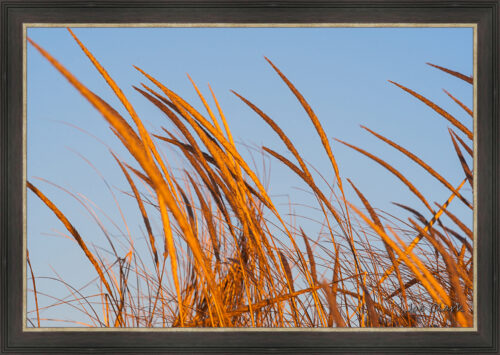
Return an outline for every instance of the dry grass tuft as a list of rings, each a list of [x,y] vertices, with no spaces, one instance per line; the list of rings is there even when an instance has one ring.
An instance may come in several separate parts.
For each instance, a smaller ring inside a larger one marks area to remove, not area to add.
[[[46,51],[30,39],[30,43],[100,112],[120,142],[130,153],[131,161],[127,162],[111,152],[127,182],[145,228],[149,255],[141,254],[132,237],[123,243],[109,240],[117,258],[110,261],[98,251],[91,251],[80,234],[56,205],[29,181],[28,188],[41,199],[67,229],[97,273],[98,295],[85,295],[71,290],[72,301],[60,300],[43,308],[39,301],[44,294],[38,286],[28,257],[36,309],[36,327],[50,322],[40,314],[60,304],[80,303],[80,311],[90,318],[89,326],[120,327],[457,327],[472,327],[472,294],[473,236],[470,228],[449,206],[458,200],[470,210],[473,206],[461,190],[467,180],[473,188],[472,169],[462,150],[472,156],[471,141],[474,135],[462,122],[423,96],[395,82],[390,82],[420,100],[446,119],[465,136],[461,137],[450,128],[449,133],[464,175],[458,178],[461,184],[446,179],[422,159],[402,146],[368,128],[363,128],[419,165],[451,194],[447,201],[435,209],[424,194],[410,181],[415,177],[407,176],[383,158],[344,141],[336,140],[376,162],[398,178],[425,207],[424,213],[416,206],[397,205],[414,218],[403,221],[376,208],[349,178],[346,186],[326,132],[306,99],[274,63],[266,59],[301,105],[316,131],[335,177],[326,189],[317,181],[326,181],[306,164],[306,160],[281,127],[251,101],[235,92],[238,97],[269,125],[292,154],[295,163],[270,148],[262,147],[262,154],[267,154],[301,178],[316,200],[323,232],[312,236],[280,213],[259,175],[244,158],[234,141],[228,122],[211,87],[209,92],[216,106],[213,110],[193,80],[189,78],[206,111],[205,115],[145,71],[136,67],[158,90],[143,84],[135,89],[149,102],[159,109],[175,127],[176,131],[149,132],[123,92],[84,44],[69,30],[74,39],[126,109],[132,123],[89,89]],[[180,171],[172,169],[160,153],[160,147],[166,145],[181,152],[185,164]],[[430,63],[434,67],[472,84],[473,78]],[[450,98],[472,116],[472,110],[446,91]],[[417,304],[434,310],[421,314],[412,310]],[[348,198],[351,191],[361,201],[362,209]],[[449,307],[449,311],[438,310],[433,304]],[[161,230],[152,227],[159,221]],[[93,308],[98,303],[102,311]],[[433,218],[424,217],[429,212]]]

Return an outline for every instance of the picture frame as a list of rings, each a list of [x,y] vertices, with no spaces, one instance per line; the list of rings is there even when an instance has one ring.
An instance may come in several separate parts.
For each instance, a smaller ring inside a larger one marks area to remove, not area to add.
[[[499,228],[500,212],[498,207],[499,195],[499,87],[500,1],[421,0],[417,1],[356,1],[169,1],[1,1],[1,129],[0,133],[1,155],[0,195],[1,199],[1,282],[0,286],[1,352],[6,353],[74,353],[78,352],[115,353],[273,353],[368,353],[437,353],[452,352],[475,353],[498,353],[499,317]],[[477,261],[477,326],[475,331],[404,330],[378,329],[328,332],[317,330],[288,329],[284,330],[234,329],[193,331],[180,329],[160,333],[149,329],[119,330],[110,329],[102,332],[41,330],[34,332],[23,331],[23,257],[24,209],[24,147],[26,139],[23,126],[23,23],[178,23],[287,24],[325,23],[364,24],[396,23],[407,24],[471,23],[477,25],[477,140],[477,206]]]

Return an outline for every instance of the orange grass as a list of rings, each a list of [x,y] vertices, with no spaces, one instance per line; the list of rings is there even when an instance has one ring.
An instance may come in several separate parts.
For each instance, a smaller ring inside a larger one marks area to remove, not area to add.
[[[462,152],[464,148],[472,157],[472,150],[466,140],[472,140],[473,135],[466,125],[423,96],[397,83],[391,82],[429,106],[465,135],[464,139],[450,129],[451,141],[464,174],[460,185],[446,179],[415,154],[368,128],[363,128],[419,165],[451,193],[449,199],[435,210],[409,177],[381,157],[349,143],[338,141],[372,159],[397,177],[423,204],[432,217],[428,222],[417,208],[398,204],[421,222],[410,219],[406,222],[377,209],[351,180],[347,179],[352,190],[345,190],[341,171],[326,133],[314,111],[297,88],[269,59],[265,58],[301,105],[314,127],[336,178],[323,189],[318,182],[325,179],[308,168],[306,161],[282,128],[251,101],[233,92],[271,127],[292,154],[297,164],[270,148],[262,147],[262,152],[278,160],[281,168],[289,169],[302,179],[316,201],[323,232],[312,237],[293,221],[287,223],[276,207],[257,171],[252,169],[235,143],[226,117],[213,91],[209,88],[216,110],[212,108],[193,80],[189,78],[208,116],[202,114],[177,94],[141,69],[135,68],[158,88],[158,92],[144,84],[134,88],[161,111],[177,130],[173,133],[164,128],[162,133],[149,132],[124,93],[85,45],[68,29],[71,35],[123,105],[132,120],[133,125],[71,74],[67,69],[35,42],[28,40],[102,115],[114,133],[132,156],[128,163],[111,152],[132,191],[126,194],[135,200],[147,234],[149,255],[141,254],[131,237],[116,251],[115,260],[109,260],[96,251],[92,252],[60,208],[29,181],[28,186],[55,214],[77,243],[96,272],[100,302],[93,296],[81,296],[84,290],[72,290],[70,300],[56,298],[52,305],[39,307],[39,296],[44,294],[36,286],[34,273],[29,262],[34,295],[37,326],[50,321],[39,314],[61,304],[79,307],[92,321],[73,323],[109,327],[460,327],[473,326],[472,230],[449,209],[455,197],[468,207],[473,207],[460,191],[466,180],[472,185],[472,170]],[[159,153],[164,145],[180,150],[186,165],[180,173],[174,171]],[[438,69],[473,84],[472,78],[448,69],[430,64]],[[423,315],[413,312],[411,306],[426,305],[432,310]],[[473,111],[445,90],[451,99],[471,115]],[[348,198],[352,192],[359,198],[366,213]],[[446,225],[443,215],[459,228],[459,233]],[[450,307],[450,312],[431,308],[433,304]],[[160,232],[153,229],[153,219],[161,224]],[[412,237],[409,244],[405,240],[408,235]]]

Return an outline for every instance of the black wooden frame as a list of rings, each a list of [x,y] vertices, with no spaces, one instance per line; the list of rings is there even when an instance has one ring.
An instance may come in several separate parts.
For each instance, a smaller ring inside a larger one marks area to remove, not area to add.
[[[0,207],[1,270],[0,299],[0,331],[1,351],[7,353],[41,352],[45,353],[96,352],[116,353],[207,352],[217,353],[254,352],[303,353],[307,352],[418,353],[462,352],[467,353],[498,353],[499,319],[499,201],[499,78],[499,18],[500,0],[419,0],[415,1],[401,0],[225,1],[177,1],[167,0],[125,1],[39,1],[1,0],[1,44]],[[23,202],[21,198],[23,186],[22,75],[22,23],[164,23],[169,22],[192,23],[410,23],[474,23],[478,25],[477,119],[477,212],[477,310],[478,324],[477,331],[374,331],[245,331],[141,331],[39,331],[23,332],[22,258]]]

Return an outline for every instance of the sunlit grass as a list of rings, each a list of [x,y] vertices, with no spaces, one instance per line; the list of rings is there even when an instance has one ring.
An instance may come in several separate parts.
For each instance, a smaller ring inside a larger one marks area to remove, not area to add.
[[[136,67],[150,83],[134,88],[173,123],[178,132],[149,132],[121,90],[82,42],[68,30],[125,108],[134,125],[83,84],[35,42],[28,40],[102,115],[132,158],[126,162],[111,152],[130,187],[129,196],[137,202],[137,216],[146,228],[149,255],[141,255],[132,238],[123,241],[125,248],[110,240],[114,260],[108,261],[90,248],[59,207],[29,181],[28,186],[65,226],[95,270],[100,293],[95,295],[72,294],[72,300],[56,299],[52,307],[70,303],[89,317],[86,323],[74,321],[78,326],[120,327],[471,327],[473,323],[473,232],[448,209],[451,203],[461,204],[472,211],[473,206],[460,191],[467,181],[473,188],[473,173],[462,151],[472,156],[472,132],[460,121],[428,99],[398,83],[391,82],[427,105],[448,121],[450,138],[464,173],[457,187],[415,154],[404,148],[404,142],[396,142],[367,127],[361,127],[419,165],[449,192],[448,200],[436,202],[422,193],[406,175],[377,154],[338,139],[337,141],[376,162],[398,178],[423,205],[419,206],[398,205],[412,216],[406,222],[378,210],[355,184],[355,177],[344,178],[321,122],[300,92],[270,60],[266,59],[300,103],[313,126],[327,156],[335,178],[323,189],[324,178],[311,168],[282,128],[253,102],[234,91],[238,97],[269,125],[291,154],[293,161],[267,147],[262,147],[264,154],[274,158],[279,169],[290,169],[306,184],[315,198],[324,228],[320,236],[311,236],[280,213],[259,175],[244,158],[233,139],[227,118],[211,89],[212,108],[194,82],[190,79],[208,114],[203,114],[144,70]],[[160,155],[161,144],[174,146],[185,157],[183,173],[176,173]],[[32,326],[49,326],[52,319],[41,318],[35,276],[29,264],[35,308],[29,315]],[[432,64],[431,65],[471,84],[473,78]],[[451,99],[472,116],[472,110],[446,91]],[[358,200],[348,200],[346,190],[351,188]],[[433,216],[429,221],[418,211],[421,207]],[[414,312],[412,307],[426,305],[426,312]],[[447,226],[441,217],[447,216],[456,226]],[[161,230],[154,230],[152,220],[161,222]],[[448,307],[449,311],[440,310],[435,306]]]

